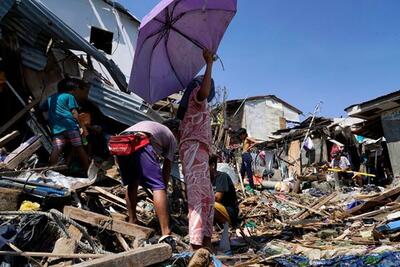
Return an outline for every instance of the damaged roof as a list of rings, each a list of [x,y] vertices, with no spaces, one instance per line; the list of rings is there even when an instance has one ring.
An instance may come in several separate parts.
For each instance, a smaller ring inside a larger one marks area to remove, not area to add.
[[[103,1],[117,10],[122,13],[128,16],[135,21],[140,24],[140,20],[135,16],[131,13],[130,13],[128,9],[127,9],[120,3],[116,1],[110,0],[103,0]]]
[[[23,64],[35,70],[41,70],[45,67],[44,62],[47,62],[47,50],[50,45],[54,45],[69,49],[79,50],[87,53],[105,66],[118,86],[122,91],[126,91],[127,85],[126,78],[114,61],[106,57],[105,53],[97,49],[72,29],[54,14],[38,0],[26,0],[22,1],[12,0],[2,0],[0,11],[0,24],[2,28],[16,33],[21,42],[22,58]]]
[[[275,101],[279,102],[288,108],[294,111],[300,115],[304,113],[303,112],[297,108],[278,97],[274,95],[265,95],[263,96],[256,96],[250,97],[243,99],[238,99],[228,100],[227,103],[228,105],[232,104],[232,105],[240,103],[244,101],[248,101],[264,99],[271,99]]]
[[[153,110],[138,97],[134,95],[118,91],[111,87],[99,82],[100,83],[92,83],[89,92],[88,99],[96,105],[104,115],[110,118],[129,126],[144,120],[150,120],[162,123],[163,119],[156,111]]]
[[[163,118],[149,107],[143,100],[136,96],[123,92],[126,88],[126,79],[117,65],[106,57],[104,53],[93,46],[49,10],[39,0],[26,0],[22,1],[12,0],[2,0],[0,7],[0,25],[2,30],[15,33],[18,38],[22,64],[27,67],[37,71],[43,71],[47,64],[49,47],[53,46],[65,49],[70,49],[83,51],[90,55],[105,66],[114,80],[119,86],[121,91],[100,82],[93,83],[90,89],[89,98],[101,111],[106,116],[127,125],[131,125],[143,120],[151,120],[161,122]],[[103,0],[109,4],[120,9],[123,8],[112,1]]]
[[[380,116],[383,112],[391,110],[400,107],[400,90],[388,94],[383,96],[381,96],[371,100],[357,104],[351,105],[345,109],[349,116],[354,117],[365,119],[372,119]]]

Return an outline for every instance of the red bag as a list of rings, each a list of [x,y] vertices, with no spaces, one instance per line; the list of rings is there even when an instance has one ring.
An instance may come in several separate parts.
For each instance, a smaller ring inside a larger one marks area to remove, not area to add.
[[[108,147],[110,152],[112,155],[121,156],[127,156],[144,147],[150,143],[150,139],[145,135],[141,134],[128,134],[124,135],[112,136],[109,141]]]

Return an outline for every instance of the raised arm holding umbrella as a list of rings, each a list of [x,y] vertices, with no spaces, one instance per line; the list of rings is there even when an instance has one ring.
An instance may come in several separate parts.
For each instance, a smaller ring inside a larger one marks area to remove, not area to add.
[[[209,176],[209,157],[211,153],[211,122],[207,104],[214,96],[214,84],[211,77],[214,58],[220,42],[237,9],[237,0],[162,0],[143,20],[139,29],[139,33],[129,88],[133,92],[151,104],[172,94],[186,89],[185,93],[180,104],[179,116],[182,121],[180,129],[180,145],[179,150],[185,176],[189,210],[189,228],[190,242],[194,250],[200,251],[200,248],[211,248],[211,239],[213,223],[213,211],[214,197]],[[193,79],[197,74],[206,65],[204,76],[199,76]]]
[[[163,0],[143,19],[139,29],[139,33],[129,86],[129,90],[133,92],[151,104],[174,93],[184,90],[204,66],[203,50],[216,52],[224,34],[236,11],[237,4],[236,0]]]

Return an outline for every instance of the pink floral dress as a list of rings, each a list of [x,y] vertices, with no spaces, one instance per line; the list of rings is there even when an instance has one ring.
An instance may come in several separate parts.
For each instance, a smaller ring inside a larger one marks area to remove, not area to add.
[[[211,237],[213,229],[214,207],[214,195],[210,179],[209,166],[209,159],[211,151],[211,123],[207,100],[199,102],[195,99],[200,87],[197,87],[192,93],[189,100],[188,107],[180,128],[180,146],[179,150],[183,168],[183,173],[185,178],[188,202],[189,214],[189,229],[190,243],[196,245],[202,245],[204,237]]]

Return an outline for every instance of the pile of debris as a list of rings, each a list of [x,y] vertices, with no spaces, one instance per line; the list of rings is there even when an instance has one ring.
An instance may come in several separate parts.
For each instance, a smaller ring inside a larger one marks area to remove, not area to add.
[[[31,138],[5,157],[0,174],[0,251],[2,262],[15,266],[23,266],[29,263],[35,266],[64,266],[74,264],[78,266],[111,266],[127,264],[145,266],[161,263],[165,265],[185,266],[189,257],[187,205],[183,182],[178,178],[172,179],[168,191],[172,231],[181,237],[177,249],[180,254],[173,254],[169,245],[157,244],[159,228],[150,192],[143,188],[139,189],[137,212],[140,225],[128,223],[125,196],[125,190],[120,183],[118,170],[112,159],[102,162],[92,162],[87,179],[69,176],[67,166],[35,167],[37,155],[37,138]],[[303,190],[301,194],[268,189],[258,190],[244,189],[238,184],[237,189],[240,205],[240,224],[230,232],[231,251],[223,251],[229,255],[216,256],[215,262],[222,262],[227,265],[245,266],[252,265],[307,266],[326,266],[333,262],[393,261],[399,257],[400,219],[400,186],[389,189],[375,186],[332,188],[326,191],[317,189],[321,179],[311,173],[306,173],[301,181],[317,180],[312,188]],[[13,140],[18,134],[13,132],[0,140],[2,147]],[[216,229],[214,246],[218,247],[221,231]]]
[[[272,266],[330,266],[334,263],[365,263],[357,266],[364,266],[368,262],[376,264],[384,261],[393,263],[398,259],[400,246],[398,242],[400,231],[400,203],[397,199],[400,195],[400,187],[378,192],[374,191],[364,192],[359,188],[343,188],[342,190],[318,197],[314,197],[307,193],[300,194],[286,193],[272,193],[266,190],[261,192],[255,192],[255,195],[242,199],[240,208],[242,220],[240,229],[233,233],[232,244],[237,243],[237,246],[232,246],[235,256],[236,266],[245,266],[258,264]],[[230,259],[227,264],[233,264]],[[240,257],[241,264],[237,262]]]
[[[101,173],[88,178],[78,178],[65,176],[51,168],[36,168],[36,169],[12,171],[7,170],[0,173],[0,250],[2,262],[15,266],[24,266],[29,263],[35,266],[67,266],[74,263],[80,266],[109,266],[118,263],[122,266],[129,264],[133,266],[146,266],[167,260],[171,257],[171,248],[167,245],[157,245],[154,236],[157,223],[152,204],[147,193],[142,189],[139,195],[138,216],[140,221],[144,226],[133,224],[126,222],[126,204],[123,197],[124,191],[118,180]],[[180,213],[174,221],[178,229],[185,229],[178,224],[186,225],[187,221],[180,221]],[[65,166],[58,166],[56,170],[65,169]],[[93,164],[90,170],[96,169]]]

